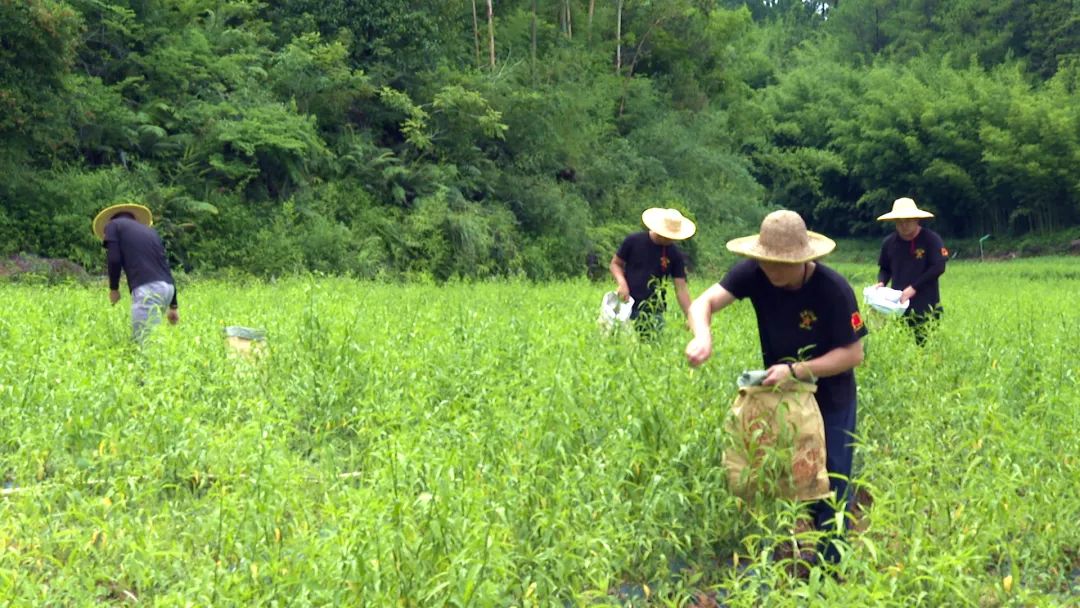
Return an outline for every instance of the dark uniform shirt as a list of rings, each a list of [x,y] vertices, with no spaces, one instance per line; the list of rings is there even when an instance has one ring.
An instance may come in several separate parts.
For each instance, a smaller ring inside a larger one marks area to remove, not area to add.
[[[156,231],[131,218],[119,217],[108,222],[104,230],[105,237],[103,245],[107,251],[109,286],[111,290],[118,290],[121,270],[125,273],[130,291],[150,282],[163,281],[175,285],[162,241]],[[175,289],[171,306],[177,306]]]
[[[895,232],[886,237],[882,244],[879,260],[878,281],[887,284],[891,281],[892,289],[902,290],[909,286],[916,290],[916,294],[911,300],[907,313],[925,314],[939,305],[940,297],[938,278],[944,273],[948,252],[940,236],[926,227],[920,227],[919,233],[910,241],[905,241]]]
[[[805,285],[795,291],[772,286],[756,260],[744,260],[733,266],[720,282],[721,286],[738,299],[749,298],[755,310],[764,364],[766,368],[782,362],[812,359],[825,354],[836,348],[849,346],[868,334],[861,318],[853,291],[845,279],[831,268],[819,263]],[[819,379],[816,397],[822,410],[849,408],[855,403],[856,389],[854,371],[849,370],[837,375]]]
[[[633,315],[637,315],[643,305],[658,293],[658,297],[650,305],[654,311],[663,311],[666,305],[665,299],[666,293],[662,286],[657,291],[657,284],[665,277],[686,279],[685,260],[683,253],[674,245],[659,245],[652,241],[647,230],[632,234],[625,238],[615,255],[625,262],[624,272],[631,296],[635,301]]]

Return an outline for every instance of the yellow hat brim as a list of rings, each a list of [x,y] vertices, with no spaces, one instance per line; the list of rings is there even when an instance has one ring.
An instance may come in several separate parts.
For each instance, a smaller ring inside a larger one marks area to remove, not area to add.
[[[935,217],[932,213],[926,211],[915,209],[917,210],[899,211],[893,211],[882,215],[877,218],[878,221],[893,221],[905,219],[929,219]]]
[[[832,239],[812,231],[807,231],[809,239],[807,247],[797,251],[786,252],[776,251],[768,251],[760,246],[760,234],[737,238],[730,241],[726,244],[728,250],[739,255],[761,261],[784,263],[801,263],[814,260],[825,256],[835,249],[836,244]]]
[[[681,227],[678,232],[674,232],[667,229],[664,220],[666,216],[667,210],[662,208],[648,208],[642,214],[642,222],[647,228],[663,237],[677,241],[688,239],[696,233],[696,226],[694,222],[684,216],[681,217]]]
[[[108,223],[116,214],[124,212],[130,213],[138,222],[147,226],[153,226],[153,215],[149,208],[142,205],[125,203],[110,206],[104,209],[97,214],[93,220],[92,225],[92,233],[100,240],[104,240],[104,233],[105,227]]]

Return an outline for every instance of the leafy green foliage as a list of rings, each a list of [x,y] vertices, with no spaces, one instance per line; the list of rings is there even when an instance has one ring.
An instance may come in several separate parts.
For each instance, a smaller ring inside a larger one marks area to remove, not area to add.
[[[646,0],[612,2],[504,0],[495,3],[490,40],[484,2],[474,26],[472,4],[463,0],[328,2],[36,0],[0,3],[0,171],[0,254],[27,251],[89,263],[102,253],[81,231],[97,209],[122,197],[151,204],[176,262],[193,271],[245,270],[274,275],[300,268],[369,277],[392,272],[443,278],[509,275],[550,278],[583,274],[583,259],[609,240],[589,236],[620,226],[636,230],[641,209],[658,204],[678,206],[699,223],[700,237],[687,245],[695,265],[714,265],[724,258],[723,240],[753,230],[763,213],[778,205],[797,209],[820,231],[860,238],[879,234],[873,218],[898,195],[911,195],[938,213],[940,230],[950,236],[1056,231],[1080,220],[1080,197],[1072,171],[1077,153],[1077,19],[1062,3],[1017,1],[851,0],[846,2]],[[490,41],[496,46],[494,68],[485,55]]]
[[[1014,65],[987,72],[977,66],[959,70],[925,58],[905,67],[887,64],[862,71],[825,64],[819,58],[785,76],[767,95],[779,120],[770,126],[775,147],[766,147],[758,154],[756,171],[766,183],[775,202],[811,215],[823,227],[840,233],[864,234],[895,198],[907,194],[934,210],[945,232],[959,235],[1056,229],[1076,222],[1077,190],[1064,165],[1075,159],[1077,114],[1068,100],[1076,94],[1065,86],[1071,77],[1067,71],[1036,89]]]
[[[64,77],[74,60],[78,42],[77,33],[82,24],[78,14],[65,4],[48,0],[36,0],[25,2],[6,0],[0,3],[0,59],[0,132],[4,137],[6,147],[52,147],[69,136],[71,127],[62,120]]]

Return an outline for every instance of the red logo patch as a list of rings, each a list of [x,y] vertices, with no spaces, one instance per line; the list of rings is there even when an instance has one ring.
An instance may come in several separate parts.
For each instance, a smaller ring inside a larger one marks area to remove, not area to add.
[[[949,255],[947,248],[943,247],[941,249],[941,255],[944,257],[948,257]]]
[[[852,313],[851,318],[851,325],[853,330],[857,331],[863,328],[863,322],[860,315],[858,311]]]

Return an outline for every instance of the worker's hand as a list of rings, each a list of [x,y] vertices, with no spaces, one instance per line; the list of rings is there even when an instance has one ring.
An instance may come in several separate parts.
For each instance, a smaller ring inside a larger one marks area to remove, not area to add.
[[[628,285],[622,284],[617,289],[617,294],[620,300],[624,302],[627,302],[629,298],[629,289]]]
[[[115,305],[120,299],[120,292],[117,290],[110,290],[109,295],[110,304]]]
[[[877,282],[875,285],[876,288],[880,288],[885,286],[884,282]]]
[[[166,316],[170,324],[175,325],[179,322],[179,318],[178,309],[170,307],[167,311]]]
[[[781,363],[770,366],[767,370],[767,374],[761,385],[772,386],[784,382],[790,379],[792,380],[797,379],[792,376],[792,369],[785,363]]]
[[[899,302],[900,301],[901,304],[905,303],[915,296],[917,292],[913,287],[909,286],[902,291]]]
[[[704,335],[702,336],[697,336],[689,342],[685,350],[686,357],[691,367],[697,367],[706,361],[712,355],[712,339],[711,335]]]

